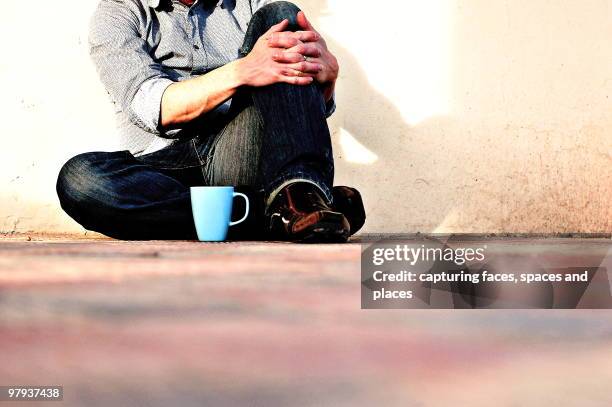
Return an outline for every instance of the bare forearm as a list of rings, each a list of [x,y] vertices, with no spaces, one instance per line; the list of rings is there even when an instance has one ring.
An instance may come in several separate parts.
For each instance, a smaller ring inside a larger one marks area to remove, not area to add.
[[[233,96],[238,88],[242,86],[260,87],[282,82],[301,86],[311,84],[317,75],[322,74],[319,82],[329,84],[324,93],[327,102],[333,95],[337,70],[334,66],[335,60],[331,54],[327,59],[332,59],[332,68],[324,71],[324,64],[312,61],[301,54],[294,52],[290,61],[278,61],[284,59],[281,50],[301,44],[301,40],[295,39],[284,44],[276,44],[277,40],[291,40],[292,33],[284,33],[289,23],[287,19],[272,27],[260,38],[247,56],[199,77],[172,84],[166,90],[162,98],[160,123],[163,128],[172,128],[194,120],[215,108]],[[311,31],[296,33],[305,41],[321,38],[318,34]]]
[[[211,111],[233,96],[236,91],[244,82],[240,67],[241,60],[237,60],[204,75],[181,82],[174,83],[167,88],[162,98],[161,107],[161,125],[165,128],[171,128],[191,121]]]

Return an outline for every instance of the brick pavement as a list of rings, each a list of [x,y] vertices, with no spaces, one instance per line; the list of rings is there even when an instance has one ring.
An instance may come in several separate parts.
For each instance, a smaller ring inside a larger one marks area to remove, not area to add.
[[[4,237],[0,243],[0,384],[63,384],[65,391],[64,403],[51,405],[82,406],[460,406],[612,406],[612,311],[406,311],[360,310],[359,244],[337,245],[298,245],[275,243],[118,242],[102,239],[80,239]],[[509,242],[507,247],[526,247],[538,242],[523,240]],[[569,244],[587,247],[592,243],[575,238]]]

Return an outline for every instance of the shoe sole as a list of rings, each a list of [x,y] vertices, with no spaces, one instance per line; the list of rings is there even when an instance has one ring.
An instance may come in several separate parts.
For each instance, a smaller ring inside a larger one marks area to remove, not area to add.
[[[363,202],[361,194],[356,190],[354,190],[355,195],[353,205],[356,210],[355,218],[360,220],[355,226],[351,225],[351,235],[354,235],[356,233],[364,226],[366,218],[365,208]]]
[[[298,238],[295,242],[300,243],[346,243],[350,235],[350,228],[348,227],[348,223],[344,217],[330,216],[333,214],[329,213],[323,215],[321,220],[315,224],[305,229],[301,234],[302,236]]]
[[[349,198],[344,194],[338,191],[334,191],[334,193],[338,198],[334,197],[343,201],[345,204],[341,211],[346,217],[349,222],[351,229],[350,234],[351,236],[358,232],[365,224],[366,215],[362,197],[360,193],[357,189],[344,186],[339,187],[334,187],[334,189],[339,188],[344,188],[350,190],[353,195]]]

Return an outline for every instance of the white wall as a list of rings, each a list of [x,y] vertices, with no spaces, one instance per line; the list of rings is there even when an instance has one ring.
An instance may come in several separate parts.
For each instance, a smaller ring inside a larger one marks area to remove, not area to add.
[[[338,90],[338,111],[331,121],[337,160],[337,183],[355,185],[364,192],[369,215],[366,232],[612,232],[612,119],[610,98],[612,87],[612,4],[605,0],[392,0],[374,4],[349,0],[305,0],[298,2],[307,11],[340,59],[342,70]],[[13,2],[5,4],[0,15],[3,55],[0,60],[0,105],[3,117],[4,145],[0,167],[1,231],[79,232],[83,230],[61,213],[54,194],[55,177],[62,163],[77,152],[116,149],[112,111],[86,53],[87,21],[97,1],[86,0],[60,10],[57,2],[40,2],[28,9]]]

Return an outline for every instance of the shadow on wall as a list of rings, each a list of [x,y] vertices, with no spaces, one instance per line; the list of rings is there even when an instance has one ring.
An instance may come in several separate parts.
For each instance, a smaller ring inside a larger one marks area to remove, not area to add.
[[[331,121],[331,125],[338,162],[337,182],[347,179],[355,183],[364,192],[369,216],[368,231],[430,232],[443,222],[452,207],[449,197],[439,193],[439,187],[446,182],[441,175],[451,170],[447,166],[452,165],[453,157],[442,158],[429,138],[435,136],[436,127],[448,125],[448,117],[441,116],[429,118],[417,125],[408,124],[395,103],[370,84],[366,72],[360,67],[359,60],[346,49],[331,40],[330,45],[342,63],[343,71],[336,97],[340,112],[337,118]],[[452,171],[461,171],[460,165],[453,165]]]
[[[388,7],[358,7],[347,0],[308,0],[300,3],[340,61],[341,71],[337,92],[338,111],[330,121],[337,160],[337,183],[352,183],[363,191],[369,215],[367,232],[528,232],[549,233],[572,232],[610,232],[612,208],[604,197],[612,195],[611,157],[605,146],[611,144],[596,107],[592,112],[576,112],[574,99],[598,97],[588,90],[594,75],[606,78],[607,73],[591,68],[589,59],[576,61],[571,51],[558,47],[566,38],[541,35],[542,29],[562,33],[565,25],[592,22],[599,10],[574,14],[569,22],[566,9],[551,15],[542,2],[524,9],[509,9],[500,2],[471,1],[462,6],[452,0],[426,2],[394,2]],[[587,31],[576,43],[589,58],[598,59],[596,44],[590,56],[586,43],[606,40],[604,35]],[[570,93],[550,91],[558,81],[572,81],[584,82]],[[508,23],[515,18],[524,23],[520,28]]]
[[[432,6],[420,6],[421,13],[430,16],[405,15],[415,4],[398,4],[397,16],[390,15],[384,8],[373,8],[369,11],[361,7],[350,6],[341,0],[313,0],[302,2],[303,8],[326,38],[329,47],[338,58],[342,68],[336,95],[338,110],[330,122],[334,143],[337,166],[336,183],[352,183],[363,192],[368,212],[367,231],[374,232],[435,232],[453,210],[453,202],[444,192],[444,185],[462,171],[460,153],[448,154],[450,147],[440,152],[434,139],[444,139],[444,129],[452,126],[446,113],[448,102],[448,46],[450,28],[447,14],[430,15],[438,11],[440,4]],[[430,43],[419,46],[418,41],[405,35],[415,35],[419,28],[429,35]],[[428,17],[436,18],[427,23],[428,27],[423,26]],[[405,29],[412,22],[412,29]],[[414,61],[415,54],[421,58]]]

